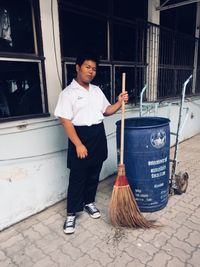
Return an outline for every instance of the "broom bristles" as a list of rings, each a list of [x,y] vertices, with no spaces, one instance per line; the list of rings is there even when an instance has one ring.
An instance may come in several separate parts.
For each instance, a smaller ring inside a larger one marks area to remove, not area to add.
[[[159,226],[152,221],[150,221],[145,218],[140,211],[134,196],[129,185],[128,184],[122,185],[119,186],[117,181],[122,177],[118,176],[115,184],[113,190],[110,204],[109,209],[110,221],[113,226],[123,227],[142,228],[144,229],[149,228],[154,228]],[[124,181],[124,177],[123,175],[123,179]]]

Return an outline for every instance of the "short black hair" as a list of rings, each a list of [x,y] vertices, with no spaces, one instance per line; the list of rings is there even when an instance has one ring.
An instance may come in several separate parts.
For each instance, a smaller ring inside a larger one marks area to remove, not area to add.
[[[76,64],[80,66],[82,65],[85,60],[90,60],[95,62],[98,67],[99,61],[97,55],[92,53],[83,53],[85,54],[78,55],[76,60]]]

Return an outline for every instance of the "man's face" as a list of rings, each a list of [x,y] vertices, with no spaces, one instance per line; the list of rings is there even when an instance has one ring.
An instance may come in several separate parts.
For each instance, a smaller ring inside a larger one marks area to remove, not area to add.
[[[77,78],[78,80],[84,83],[89,83],[93,80],[96,75],[96,62],[95,62],[91,60],[85,60],[81,66],[77,65],[76,64]]]

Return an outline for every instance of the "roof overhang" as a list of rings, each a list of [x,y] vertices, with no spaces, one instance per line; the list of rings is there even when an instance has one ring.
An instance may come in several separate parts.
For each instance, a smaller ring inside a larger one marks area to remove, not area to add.
[[[156,8],[157,11],[161,11],[170,9],[186,5],[194,3],[200,2],[200,0],[193,0],[181,1],[178,3],[172,4],[168,4],[167,6],[167,3],[171,0],[166,0],[163,4]]]

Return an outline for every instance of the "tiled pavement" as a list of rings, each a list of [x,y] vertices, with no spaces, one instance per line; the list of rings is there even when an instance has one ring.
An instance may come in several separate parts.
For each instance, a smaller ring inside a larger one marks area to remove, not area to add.
[[[59,203],[38,214],[31,217],[5,230],[0,233],[0,267],[12,266],[27,267],[31,266],[38,267],[54,266],[73,267],[104,267],[181,267],[185,266],[190,267],[200,267],[200,148],[200,134],[180,144],[179,150],[179,162],[178,169],[189,172],[189,184],[187,192],[180,196],[177,195],[170,197],[167,206],[163,209],[156,212],[145,214],[148,218],[155,219],[164,225],[162,228],[150,230],[118,229],[114,228],[109,224],[107,214],[107,209],[110,198],[115,177],[111,177],[99,183],[97,198],[97,203],[102,212],[102,216],[99,220],[94,220],[84,213],[77,219],[77,228],[75,234],[71,235],[65,235],[62,230],[63,223],[65,216],[65,200]]]

